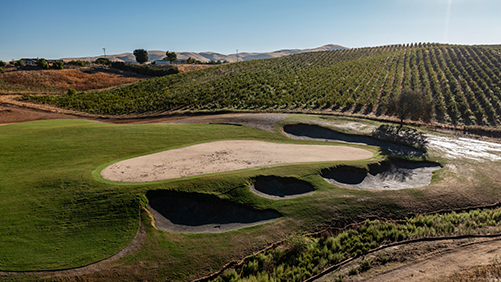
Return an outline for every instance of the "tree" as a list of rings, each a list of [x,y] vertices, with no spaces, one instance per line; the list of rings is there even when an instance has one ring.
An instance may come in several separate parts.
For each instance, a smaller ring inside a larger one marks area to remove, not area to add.
[[[64,62],[62,61],[56,61],[53,65],[54,68],[57,69],[63,69],[64,67]]]
[[[166,55],[165,59],[170,62],[171,65],[172,63],[173,62],[177,60],[177,54],[175,52],[171,52],[167,51],[166,54]]]
[[[18,60],[14,62],[14,65],[18,67],[23,66],[24,65],[24,61],[22,60]]]
[[[141,64],[142,64],[148,61],[148,52],[146,50],[142,49],[135,49],[133,53],[136,58],[136,61]]]
[[[190,64],[194,64],[195,62],[196,61],[192,58],[190,56],[187,60],[187,63]]]
[[[426,123],[430,121],[432,116],[433,106],[431,99],[426,95],[421,92],[408,89],[404,89],[397,97],[393,97],[389,99],[388,103],[387,112],[388,114],[397,116],[400,120],[400,126],[399,130],[402,128],[404,120],[409,118],[413,120],[421,120]]]
[[[95,64],[110,65],[112,64],[111,60],[107,58],[99,58],[94,61]]]
[[[37,66],[42,69],[45,70],[49,69],[49,65],[45,59],[43,58],[42,58],[37,61]]]
[[[0,67],[2,67],[6,66],[7,63],[3,61],[0,60]]]

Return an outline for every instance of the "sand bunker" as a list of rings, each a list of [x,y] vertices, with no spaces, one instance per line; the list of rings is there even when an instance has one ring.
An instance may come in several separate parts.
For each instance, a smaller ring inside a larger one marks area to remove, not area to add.
[[[421,187],[429,185],[431,181],[433,171],[437,170],[441,168],[438,164],[427,162],[396,162],[389,165],[384,165],[380,167],[370,169],[369,172],[361,169],[347,168],[341,168],[327,173],[323,176],[326,181],[334,185],[344,187],[369,190],[396,190],[400,189]]]
[[[276,212],[269,210],[265,211],[261,211],[248,208],[225,202],[215,197],[203,200],[196,200],[188,198],[178,197],[155,197],[150,200],[148,209],[155,218],[155,224],[157,228],[165,231],[183,233],[212,233],[223,232],[261,224],[275,220],[282,216]]]
[[[104,179],[120,182],[142,182],[157,181],[169,179],[251,168],[272,165],[287,163],[315,162],[328,161],[358,160],[367,159],[373,157],[373,153],[364,149],[342,146],[320,145],[307,145],[285,144],[258,141],[238,140],[220,141],[200,144],[166,151],[121,161],[111,165],[102,170],[101,174]]]
[[[250,190],[259,196],[271,199],[279,199],[292,198],[301,196],[312,193],[316,190],[309,183],[292,178],[266,177],[263,176],[256,179],[255,183],[250,186]]]
[[[381,141],[367,136],[362,136],[345,134],[329,129],[317,125],[301,124],[296,124],[294,125],[284,125],[284,132],[288,134],[291,138],[296,139],[324,140],[329,141],[338,141],[357,144],[376,146],[385,148],[394,153],[400,155],[421,157],[425,153],[407,146],[393,144],[393,143]]]

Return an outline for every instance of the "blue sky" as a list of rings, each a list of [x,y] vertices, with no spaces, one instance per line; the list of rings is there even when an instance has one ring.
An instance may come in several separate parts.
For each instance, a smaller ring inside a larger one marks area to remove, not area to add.
[[[107,54],[131,52],[135,49],[203,52],[210,51],[226,54],[241,52],[264,52],[295,48],[313,48],[328,44],[337,44],[349,47],[360,47],[419,42],[434,42],[458,44],[501,44],[501,0],[493,0],[311,0],[307,1],[289,0],[232,0],[178,0],[139,1],[91,0],[0,0],[0,60],[7,61],[24,57],[60,58],[102,55],[104,46]]]

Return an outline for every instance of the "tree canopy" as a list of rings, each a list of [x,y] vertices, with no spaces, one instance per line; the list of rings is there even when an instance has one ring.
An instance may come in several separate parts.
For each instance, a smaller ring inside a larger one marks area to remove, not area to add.
[[[389,99],[388,106],[388,113],[397,116],[400,120],[401,127],[404,119],[421,120],[424,122],[428,122],[432,119],[433,105],[430,97],[426,95],[421,92],[409,89],[404,89],[397,97],[393,97]]]
[[[142,49],[135,49],[133,53],[136,58],[136,61],[141,64],[142,64],[148,61],[148,52],[146,50]]]
[[[37,61],[37,66],[42,69],[46,70],[49,69],[49,65],[45,59],[43,58],[42,58]]]
[[[55,63],[54,61],[53,67],[56,69],[63,69],[64,67],[64,62],[62,61],[56,61]]]
[[[175,52],[171,52],[167,51],[166,54],[165,60],[169,61],[172,65],[172,61],[173,62],[177,60],[177,54]]]
[[[95,64],[110,65],[112,64],[111,60],[107,58],[99,58],[94,61]]]

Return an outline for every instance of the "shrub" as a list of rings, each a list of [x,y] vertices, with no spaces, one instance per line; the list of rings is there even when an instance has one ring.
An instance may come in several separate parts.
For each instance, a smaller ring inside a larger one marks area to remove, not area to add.
[[[0,67],[2,67],[6,66],[7,63],[3,61],[0,60]]]
[[[95,60],[94,63],[97,64],[106,65],[110,65],[112,64],[111,60],[110,60],[107,58],[99,58]]]
[[[3,68],[1,66],[0,68],[0,72],[3,72]]]
[[[64,67],[64,62],[62,61],[56,61],[53,65],[54,68],[57,69],[63,69]]]
[[[49,69],[49,65],[45,59],[43,58],[42,58],[37,61],[37,66],[42,69],[45,70]]]
[[[360,264],[360,272],[365,272],[369,270],[372,266],[370,261],[368,260],[363,260]]]
[[[67,95],[76,95],[77,93],[77,91],[75,89],[69,88],[67,92]]]

